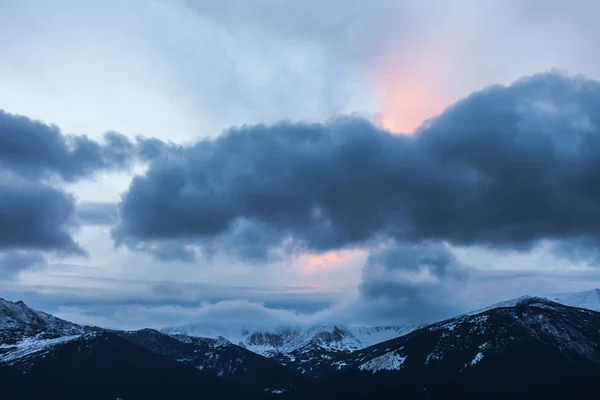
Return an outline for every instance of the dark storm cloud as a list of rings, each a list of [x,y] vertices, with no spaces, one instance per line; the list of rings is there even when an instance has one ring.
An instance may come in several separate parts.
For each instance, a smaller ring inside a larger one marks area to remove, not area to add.
[[[283,123],[272,126],[258,126],[235,129],[214,141],[203,141],[175,157],[157,159],[151,163],[146,175],[134,178],[120,205],[120,215],[123,220],[114,231],[115,238],[133,247],[158,240],[175,240],[181,243],[202,239],[205,249],[211,249],[223,242],[234,253],[248,254],[257,259],[266,250],[283,245],[287,238],[304,240],[309,248],[326,249],[364,240],[369,234],[365,229],[379,230],[384,217],[362,213],[362,204],[370,197],[377,202],[377,193],[353,192],[361,185],[369,185],[369,173],[361,175],[358,157],[366,155],[363,163],[386,174],[385,165],[376,160],[380,152],[387,152],[395,141],[389,134],[377,130],[367,122],[353,118],[324,125]],[[343,198],[351,193],[355,199]]]
[[[69,253],[83,253],[83,251],[71,236],[71,232],[76,226],[73,216],[75,205],[74,198],[59,189],[45,185],[36,181],[26,181],[22,179],[5,177],[0,183],[0,250],[22,249],[53,250]]]
[[[135,153],[135,145],[123,135],[115,132],[107,132],[104,136],[104,142],[100,143],[82,135],[65,135],[55,126],[32,120],[26,117],[7,113],[0,109],[0,168],[13,171],[19,175],[36,178],[54,176],[58,176],[64,180],[71,181],[86,177],[95,172],[102,170],[125,167],[130,163]]]
[[[367,263],[370,266],[376,267],[380,266],[386,270],[392,271],[415,272],[426,270],[433,276],[438,277],[445,277],[447,273],[451,272],[456,263],[455,256],[444,246],[440,244],[426,243],[420,243],[422,244],[406,245],[395,244],[378,250],[373,250],[369,255]]]
[[[0,272],[5,276],[14,276],[16,272],[44,262],[43,253],[85,255],[85,251],[78,245],[72,235],[80,223],[75,214],[75,198],[56,185],[62,180],[72,182],[89,177],[99,171],[129,167],[136,154],[136,146],[123,135],[113,132],[106,133],[101,143],[81,135],[65,135],[55,126],[32,120],[26,117],[7,113],[0,109]],[[92,223],[106,223],[109,217],[116,214],[115,205],[111,215],[107,206],[86,204],[78,210],[80,219]]]
[[[147,138],[139,135],[136,139],[136,153],[138,158],[143,161],[154,161],[161,158],[181,157],[184,152],[185,147],[172,142],[167,143],[155,138]]]
[[[542,239],[600,238],[600,184],[597,177],[600,170],[600,83],[579,77],[567,77],[553,72],[522,79],[509,86],[493,86],[468,96],[422,126],[414,136],[394,136],[359,118],[341,118],[322,124],[288,123],[248,126],[229,130],[215,140],[205,140],[174,154],[153,158],[145,175],[135,178],[120,202],[121,222],[113,232],[116,241],[134,248],[160,248],[161,243],[172,241],[210,251],[216,248],[243,257],[249,253],[255,259],[283,246],[321,251],[360,244],[387,236],[409,241],[444,240],[457,245],[473,244],[524,249]]]
[[[439,243],[427,243],[410,245],[406,243],[391,243],[382,248],[371,251],[362,272],[362,280],[359,286],[360,306],[366,310],[365,314],[377,318],[401,320],[410,323],[423,323],[438,320],[454,314],[458,307],[451,301],[455,298],[456,291],[462,287],[469,274],[468,268],[458,262],[446,246]]]

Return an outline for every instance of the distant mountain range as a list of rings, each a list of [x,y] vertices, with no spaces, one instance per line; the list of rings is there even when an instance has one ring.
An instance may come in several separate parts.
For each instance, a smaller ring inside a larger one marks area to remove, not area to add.
[[[377,327],[349,326],[337,324],[324,324],[305,327],[291,326],[270,328],[254,326],[219,326],[200,324],[192,324],[179,327],[163,329],[161,332],[178,337],[192,337],[221,338],[253,352],[278,361],[283,365],[291,367],[301,373],[312,377],[321,375],[331,369],[331,360],[336,359],[345,354],[394,338],[398,337],[417,329],[417,326],[381,326]]]
[[[78,325],[29,308],[24,303],[0,300],[0,398],[5,399],[216,399],[255,399],[404,398],[588,398],[587,394],[600,392],[600,289],[556,295],[545,298],[525,296],[427,326],[356,327],[331,324],[306,327],[243,327],[196,324],[161,330],[118,331]]]
[[[307,327],[289,326],[272,328],[256,326],[220,326],[200,324],[191,324],[179,327],[162,329],[164,333],[199,337],[216,338],[223,337],[231,342],[262,355],[271,355],[277,353],[289,353],[299,349],[316,346],[332,350],[352,351],[402,335],[417,328],[413,326],[380,326],[376,327],[348,326],[337,324],[324,324]]]

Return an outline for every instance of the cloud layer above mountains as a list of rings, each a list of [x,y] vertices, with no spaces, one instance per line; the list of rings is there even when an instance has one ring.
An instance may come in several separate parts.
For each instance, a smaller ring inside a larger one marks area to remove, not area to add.
[[[390,238],[402,242],[443,241],[453,245],[477,245],[500,249],[527,249],[544,240],[594,246],[600,236],[600,224],[596,217],[600,211],[600,188],[596,176],[600,169],[600,83],[580,77],[568,77],[554,72],[524,78],[508,86],[492,86],[469,95],[420,127],[414,135],[394,135],[359,117],[343,117],[321,124],[283,122],[275,125],[256,125],[230,129],[214,140],[203,140],[192,146],[155,152],[145,173],[134,178],[119,204],[120,218],[112,233],[117,243],[166,258],[194,259],[197,253],[225,252],[246,261],[266,261],[292,252],[319,251],[368,246]]]

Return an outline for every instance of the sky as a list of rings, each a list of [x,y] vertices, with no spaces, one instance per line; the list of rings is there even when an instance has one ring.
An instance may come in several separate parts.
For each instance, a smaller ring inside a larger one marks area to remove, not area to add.
[[[33,1],[0,0],[0,255],[0,295],[76,322],[125,329],[173,326],[187,323],[302,324],[329,322],[372,325],[430,322],[516,296],[586,290],[600,286],[600,185],[595,177],[600,171],[600,31],[595,20],[600,4],[592,0],[417,1],[347,0],[342,7],[337,2],[267,0],[218,2],[177,0]]]

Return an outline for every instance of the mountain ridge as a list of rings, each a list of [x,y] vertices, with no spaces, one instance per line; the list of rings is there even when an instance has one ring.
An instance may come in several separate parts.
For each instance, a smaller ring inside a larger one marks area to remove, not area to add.
[[[50,394],[66,398],[95,398],[85,391],[96,387],[100,398],[114,398],[125,393],[127,398],[187,398],[187,394],[211,393],[220,398],[245,398],[322,399],[334,397],[371,398],[375,390],[379,398],[426,398],[476,395],[494,399],[496,387],[503,397],[526,393],[528,398],[553,398],[580,395],[586,390],[600,390],[600,313],[591,309],[573,306],[577,301],[588,307],[595,305],[596,291],[557,295],[569,306],[547,297],[523,296],[428,325],[396,327],[352,327],[336,324],[313,325],[303,331],[283,330],[290,337],[278,338],[246,326],[239,329],[251,345],[268,348],[262,340],[268,337],[271,352],[260,355],[221,336],[206,338],[186,335],[172,330],[161,331],[150,329],[123,331],[81,326],[29,308],[22,302],[0,301],[0,393],[5,398],[38,399],[44,386]],[[63,391],[69,384],[64,375],[70,375],[86,384],[75,383],[72,393]],[[147,376],[153,376],[152,391],[140,389]],[[394,337],[366,346],[366,341]],[[497,376],[509,381],[500,385]],[[528,376],[525,367],[534,372]]]
[[[339,373],[330,376],[305,389],[298,398],[328,397],[334,395],[345,398],[368,398],[377,387],[377,398],[432,398],[465,397],[502,398],[518,396],[518,398],[562,398],[582,396],[600,390],[600,312],[568,306],[540,297],[527,297],[502,307],[493,308],[477,313],[469,313],[432,324],[400,337],[354,352],[344,360]]]
[[[6,345],[15,343],[23,338],[27,338],[50,339],[62,336],[83,334],[88,329],[90,328],[66,321],[41,311],[37,311],[30,308],[22,301],[13,302],[0,298],[0,344]]]
[[[370,345],[408,332],[416,327],[411,325],[367,326],[356,326],[333,323],[316,324],[305,326],[296,325],[271,327],[263,326],[250,326],[246,325],[234,326],[196,323],[174,327],[162,328],[161,332],[171,335],[183,335],[197,337],[215,338],[222,337],[237,345],[244,347],[259,354],[288,353],[312,345],[335,350],[356,350]]]

